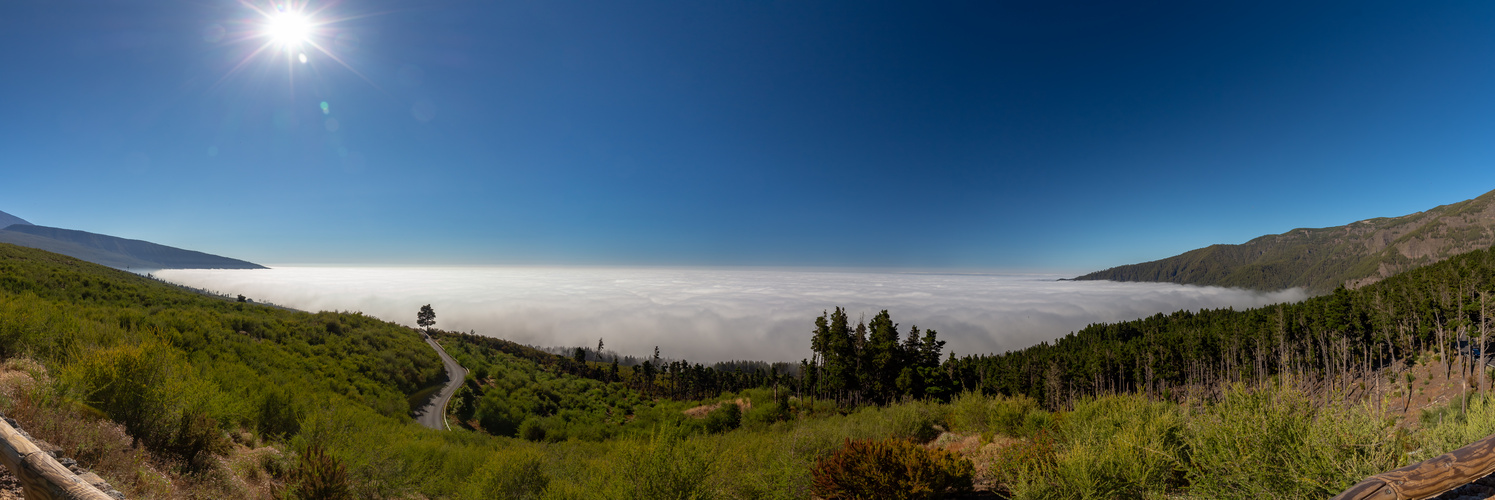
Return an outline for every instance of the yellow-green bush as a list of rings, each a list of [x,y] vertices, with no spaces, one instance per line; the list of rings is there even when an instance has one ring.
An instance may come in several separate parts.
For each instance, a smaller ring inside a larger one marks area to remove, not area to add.
[[[495,454],[470,477],[459,498],[476,500],[497,498],[517,500],[536,500],[542,498],[550,482],[549,467],[543,455],[534,449],[526,447],[506,450]]]
[[[1424,460],[1455,450],[1495,433],[1495,398],[1474,396],[1469,398],[1467,409],[1461,409],[1458,401],[1454,401],[1443,407],[1425,411],[1421,418],[1423,446],[1414,458]]]
[[[1190,419],[1184,436],[1189,453],[1188,476],[1192,493],[1215,498],[1325,498],[1337,494],[1365,477],[1399,467],[1402,460],[1402,444],[1395,439],[1390,420],[1383,418],[1369,407],[1337,404],[1326,406],[1317,403],[1301,390],[1266,387],[1253,389],[1238,385],[1226,392],[1221,402],[1203,408],[1203,413]]]
[[[988,462],[988,475],[997,483],[997,487],[1015,498],[1023,496],[1033,496],[1037,489],[1048,483],[1048,478],[1052,476],[1057,456],[1055,441],[1046,430],[1040,431],[1031,438],[998,448],[992,455],[982,457]]]
[[[645,441],[629,441],[620,443],[616,450],[616,460],[612,473],[611,496],[620,500],[699,499],[715,497],[717,489],[712,480],[718,468],[718,451],[709,447],[704,439],[687,439],[682,428],[667,424],[661,426],[652,439]]]
[[[1072,411],[1064,413],[1048,430],[1038,432],[1034,439],[998,453],[994,470],[1005,488],[1016,498],[1138,498],[1148,494],[1165,492],[1182,486],[1182,421],[1176,405],[1146,399],[1140,396],[1108,396],[1078,401]]]
[[[986,396],[979,393],[968,391],[954,398],[950,404],[950,422],[956,431],[968,434],[1000,434],[1013,437],[1029,437],[1050,424],[1049,416],[1034,399],[1024,396]]]

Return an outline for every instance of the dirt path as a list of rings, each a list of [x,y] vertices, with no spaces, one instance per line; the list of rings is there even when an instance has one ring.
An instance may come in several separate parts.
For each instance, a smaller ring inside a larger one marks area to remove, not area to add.
[[[447,381],[440,391],[429,400],[425,406],[415,412],[415,417],[419,423],[431,429],[443,430],[450,430],[445,417],[447,404],[457,389],[463,384],[467,370],[462,367],[442,349],[440,345],[428,336],[423,335],[427,343],[431,345],[441,357],[447,377]]]

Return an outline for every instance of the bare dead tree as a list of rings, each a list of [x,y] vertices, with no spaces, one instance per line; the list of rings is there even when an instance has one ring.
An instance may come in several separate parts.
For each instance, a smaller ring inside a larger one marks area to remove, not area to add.
[[[1480,294],[1480,339],[1479,344],[1480,354],[1477,367],[1478,373],[1477,378],[1478,390],[1483,397],[1487,389],[1485,380],[1486,378],[1486,362],[1487,358],[1486,347],[1486,339],[1488,326],[1487,321],[1486,310],[1487,306],[1486,293],[1482,291]]]

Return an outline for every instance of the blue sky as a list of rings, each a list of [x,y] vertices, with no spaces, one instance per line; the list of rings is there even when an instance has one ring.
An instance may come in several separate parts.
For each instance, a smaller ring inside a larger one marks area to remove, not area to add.
[[[311,2],[314,47],[266,47],[266,2],[86,2],[61,0],[0,5],[0,117],[0,209],[37,223],[142,239],[267,263],[508,264],[828,266],[1082,271],[1159,258],[1209,244],[1241,242],[1258,235],[1410,213],[1495,190],[1495,4],[1487,2],[1092,2],[391,2]]]

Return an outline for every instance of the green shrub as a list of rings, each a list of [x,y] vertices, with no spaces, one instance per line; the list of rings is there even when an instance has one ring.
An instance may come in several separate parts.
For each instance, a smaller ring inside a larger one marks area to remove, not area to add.
[[[869,409],[873,411],[881,411],[883,419],[888,427],[887,434],[891,438],[909,439],[921,443],[927,443],[938,437],[941,432],[934,427],[940,424],[943,409],[940,405],[924,402],[911,402],[892,406],[882,410]]]
[[[1039,479],[1051,475],[1057,458],[1055,440],[1045,431],[1040,431],[1031,439],[998,448],[994,456],[988,458],[990,464],[988,473],[1001,489],[1014,498],[1023,497],[1033,484],[1047,482]]]
[[[179,397],[166,388],[182,376],[179,369],[179,357],[168,346],[158,342],[153,342],[95,350],[81,357],[63,372],[63,379],[84,393],[83,400],[123,425],[131,436],[151,446],[156,446],[170,440],[171,426],[178,423],[171,413],[174,404]]]
[[[294,471],[290,458],[276,450],[270,452],[259,454],[258,463],[259,468],[272,477],[278,479],[285,478],[289,472]]]
[[[1052,422],[1049,414],[1041,409],[1037,401],[1023,395],[1011,396],[985,396],[977,392],[967,391],[954,398],[950,404],[950,422],[955,430],[962,433],[989,435],[994,433],[1014,437],[1031,437],[1041,429],[1048,427]]]
[[[697,499],[714,497],[714,486],[709,480],[718,467],[718,457],[714,450],[706,449],[701,441],[685,439],[686,429],[669,423],[660,426],[648,443],[627,443],[619,446],[618,460],[612,473],[616,488],[612,497],[624,500]]]
[[[231,443],[219,427],[217,421],[200,411],[189,411],[181,414],[177,430],[169,443],[163,446],[164,450],[180,458],[190,471],[200,471],[214,464],[210,457],[217,455],[225,455],[231,448]]]
[[[543,455],[531,449],[502,450],[491,458],[473,474],[462,490],[459,498],[475,500],[497,498],[517,500],[531,500],[541,498],[551,481]]]
[[[261,401],[258,410],[258,430],[262,435],[277,439],[282,439],[300,432],[300,422],[304,417],[305,411],[304,407],[295,401],[289,392],[282,388],[270,389]]]
[[[496,391],[491,391],[479,401],[475,416],[484,430],[494,435],[512,437],[516,435],[519,424],[527,417],[524,409],[517,406]]]
[[[1041,409],[1037,401],[1024,395],[1011,396],[1013,397],[1000,396],[993,398],[989,406],[988,422],[992,430],[1013,437],[1029,437],[1034,435],[1041,429],[1048,427],[1052,422],[1049,414]]]
[[[351,483],[345,466],[341,460],[330,454],[320,445],[314,445],[307,448],[301,455],[297,469],[292,473],[287,483],[289,498],[307,500],[336,500],[353,498]]]
[[[536,442],[545,440],[547,436],[547,432],[540,418],[533,416],[528,416],[520,425],[518,429],[518,437],[530,441]]]
[[[981,434],[990,431],[989,420],[989,398],[977,392],[971,391],[965,391],[956,396],[950,403],[951,411],[951,422],[953,431],[969,434]]]
[[[1495,433],[1495,401],[1482,397],[1475,396],[1470,398],[1466,411],[1461,411],[1459,401],[1454,401],[1443,407],[1423,411],[1420,421],[1424,430],[1422,450],[1417,456],[1419,460],[1432,458],[1462,447]]]
[[[744,414],[742,419],[744,424],[750,428],[763,429],[775,423],[789,420],[791,417],[787,403],[772,402],[754,406]]]
[[[911,441],[900,439],[880,440],[847,440],[842,448],[816,462],[812,472],[813,479],[812,490],[815,495],[826,500],[902,499],[931,499],[942,498],[951,493],[970,492],[973,486],[974,465],[968,460],[948,451],[927,449]]]
[[[735,429],[740,425],[742,418],[742,413],[739,406],[735,403],[731,402],[726,402],[710,412],[705,419],[705,427],[707,432],[715,434]]]
[[[1187,471],[1193,494],[1216,498],[1326,498],[1342,491],[1367,476],[1394,469],[1402,465],[1402,445],[1389,438],[1391,422],[1368,407],[1337,405],[1322,408],[1308,395],[1298,389],[1248,388],[1237,386],[1227,391],[1222,401],[1206,408],[1206,412],[1191,419],[1184,437],[1191,457]]]
[[[1039,420],[1046,420],[1030,439],[998,449],[993,455],[985,457],[990,475],[1009,496],[1016,499],[1062,499],[1141,498],[1168,495],[1184,486],[1184,468],[1187,455],[1183,442],[1184,422],[1177,405],[1134,395],[1120,395],[1085,399],[1076,403],[1073,411],[1052,416],[1042,412],[1030,412],[1020,420],[1030,425]],[[1010,406],[1025,407],[1026,402]]]
[[[794,448],[788,440],[780,440],[775,434],[747,432],[734,434],[730,440],[723,439],[724,470],[719,475],[725,479],[728,498],[764,500],[803,500],[811,498],[811,470],[814,464],[814,457],[795,452]]]

